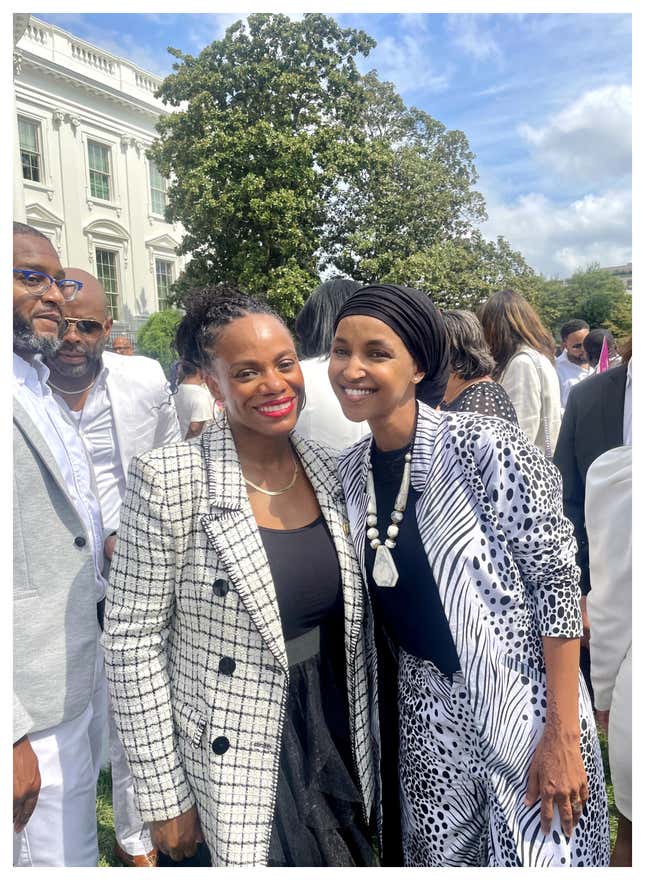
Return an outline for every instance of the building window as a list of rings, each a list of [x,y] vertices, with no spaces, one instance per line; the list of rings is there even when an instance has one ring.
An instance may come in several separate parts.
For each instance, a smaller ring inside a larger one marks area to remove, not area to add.
[[[88,158],[90,181],[90,191],[92,197],[110,201],[111,193],[110,164],[110,147],[92,141],[88,141]]]
[[[166,181],[154,163],[150,162],[150,183],[151,205],[152,213],[163,216],[165,213],[165,209],[167,204],[166,187]]]
[[[39,123],[20,117],[18,121],[19,131],[19,140],[23,175],[24,179],[42,183],[42,156],[40,130]]]
[[[108,300],[108,309],[109,313],[114,320],[118,320],[119,290],[117,253],[111,250],[96,248],[96,257],[97,277],[104,289]]]
[[[170,307],[168,300],[170,293],[170,287],[173,281],[173,262],[157,259],[155,261],[155,271],[157,292],[158,306],[159,312]]]

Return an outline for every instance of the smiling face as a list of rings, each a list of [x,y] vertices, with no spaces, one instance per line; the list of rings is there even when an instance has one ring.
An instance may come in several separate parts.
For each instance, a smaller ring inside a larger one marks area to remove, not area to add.
[[[63,376],[76,378],[85,377],[89,379],[97,373],[100,359],[110,334],[112,319],[107,312],[107,300],[101,284],[95,277],[81,269],[65,269],[67,277],[77,279],[83,283],[83,287],[74,300],[64,305],[63,314],[65,318],[84,319],[99,326],[81,325],[85,329],[91,329],[91,332],[82,333],[75,321],[70,323],[63,336],[62,345],[54,357],[48,359],[47,364],[53,372]]]
[[[354,315],[342,319],[338,325],[332,345],[328,372],[330,381],[346,417],[353,421],[368,421],[373,431],[375,424],[392,419],[415,409],[415,388],[424,375],[417,366],[401,339],[387,324],[373,317]]]
[[[14,275],[13,291],[14,350],[28,358],[37,353],[48,354],[56,350],[59,344],[59,330],[62,319],[62,308],[64,300],[59,288],[53,283],[41,297],[32,296],[23,285]],[[13,267],[21,269],[29,269],[46,273],[56,279],[65,277],[64,272],[54,248],[48,240],[38,236],[21,233],[13,236]]]
[[[272,436],[289,433],[295,426],[304,396],[304,381],[291,335],[285,326],[273,316],[264,314],[248,314],[229,323],[218,332],[212,354],[212,369],[204,378],[214,397],[223,401],[233,433],[241,431]]]

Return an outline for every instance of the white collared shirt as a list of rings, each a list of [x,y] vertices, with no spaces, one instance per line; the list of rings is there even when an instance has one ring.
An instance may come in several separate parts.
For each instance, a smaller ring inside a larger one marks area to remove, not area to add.
[[[31,365],[14,352],[13,359],[14,379],[13,394],[25,409],[48,446],[59,468],[68,493],[91,541],[96,576],[97,602],[105,596],[106,582],[101,573],[104,564],[103,541],[103,529],[99,504],[92,488],[91,466],[84,448],[73,425],[68,422],[55,400],[47,383],[49,370],[37,354]]]
[[[556,370],[560,385],[560,403],[563,410],[566,406],[569,393],[572,387],[590,376],[592,372],[588,364],[584,367],[569,360],[566,349],[556,359]]]
[[[70,409],[62,396],[54,391],[54,398],[75,426],[91,460],[98,490],[98,496],[104,527],[113,531],[118,530],[120,509],[124,495],[126,481],[122,463],[112,408],[106,383],[109,370],[105,364],[100,371],[81,411],[76,412]]]
[[[624,411],[623,416],[623,445],[632,445],[632,359],[630,358],[627,368],[626,382],[625,387]]]

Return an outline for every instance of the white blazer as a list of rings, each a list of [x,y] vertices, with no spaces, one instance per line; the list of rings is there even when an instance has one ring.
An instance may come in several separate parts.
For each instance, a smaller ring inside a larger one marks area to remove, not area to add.
[[[531,442],[544,452],[549,452],[549,457],[553,456],[561,426],[560,386],[556,371],[545,355],[523,345],[509,361],[500,379],[500,383],[508,394],[515,408],[520,426]],[[547,445],[545,426],[548,430],[550,441]]]
[[[127,476],[131,459],[150,450],[182,439],[173,398],[160,364],[151,358],[140,356],[125,356],[105,351],[101,357],[108,372],[106,385],[113,413],[123,472]]]

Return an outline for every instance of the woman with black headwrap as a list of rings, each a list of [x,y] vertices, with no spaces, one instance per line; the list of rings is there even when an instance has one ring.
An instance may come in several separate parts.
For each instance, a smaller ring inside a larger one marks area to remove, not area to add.
[[[347,418],[368,421],[372,433],[342,455],[340,465],[352,535],[368,586],[379,633],[399,662],[397,687],[399,778],[403,863],[407,866],[596,866],[608,864],[608,818],[601,757],[588,692],[578,673],[580,620],[578,578],[571,524],[563,517],[561,485],[557,471],[513,424],[478,414],[437,412],[435,408],[444,396],[449,370],[448,341],[441,316],[425,293],[393,285],[371,285],[356,292],[338,313],[328,376]],[[387,792],[387,767],[394,763],[391,751],[381,754]],[[380,707],[381,721],[394,711],[391,703]],[[388,841],[388,812],[384,802],[384,833]],[[379,650],[379,672],[386,652]]]

